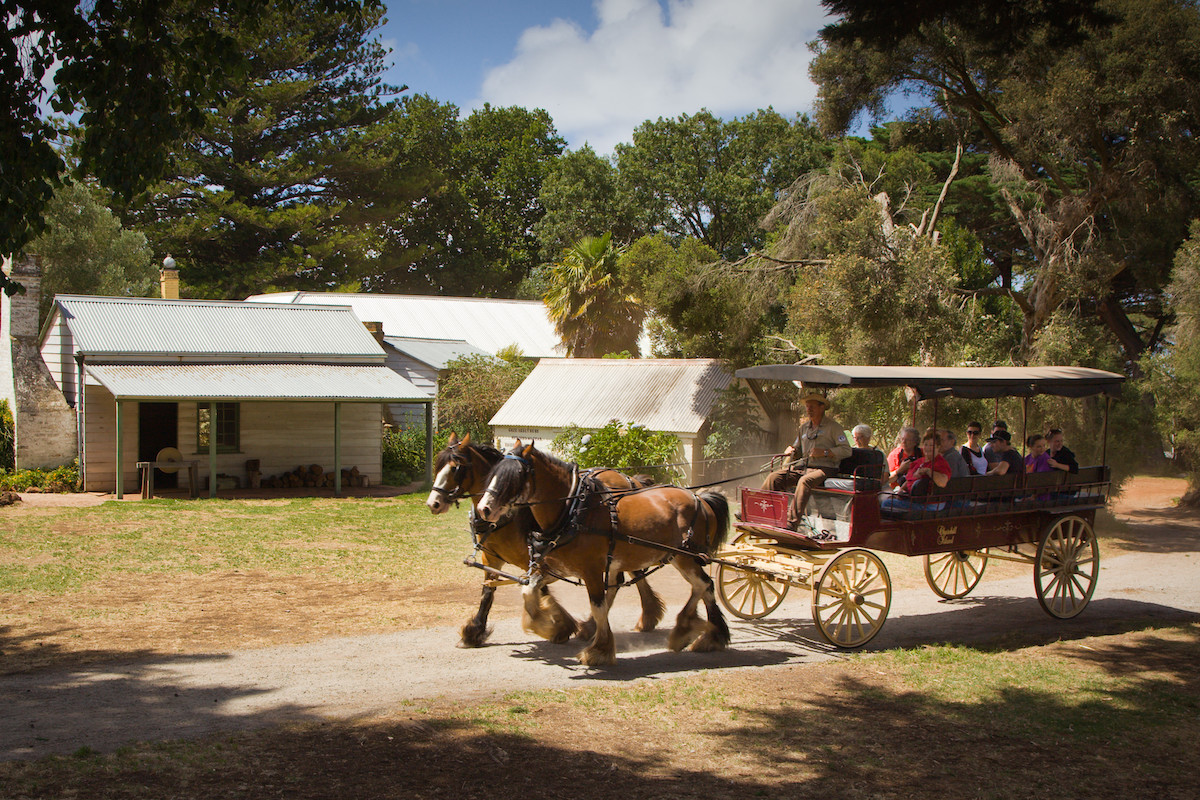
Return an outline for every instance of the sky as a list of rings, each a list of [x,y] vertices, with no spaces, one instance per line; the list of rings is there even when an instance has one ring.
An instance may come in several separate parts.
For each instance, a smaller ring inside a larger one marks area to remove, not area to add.
[[[382,43],[391,49],[392,66],[384,80],[456,105],[465,114],[485,104],[545,109],[572,150],[588,144],[599,154],[610,154],[617,143],[631,141],[633,129],[646,120],[696,113],[703,108],[727,120],[770,106],[786,117],[811,111],[817,89],[808,77],[809,47],[826,18],[817,0],[386,0],[388,22],[379,33]]]

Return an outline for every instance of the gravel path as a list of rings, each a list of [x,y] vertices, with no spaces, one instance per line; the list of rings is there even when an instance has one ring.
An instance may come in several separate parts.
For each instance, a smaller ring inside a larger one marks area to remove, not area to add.
[[[457,631],[442,627],[363,637],[330,639],[302,645],[229,652],[0,677],[0,759],[31,759],[86,747],[105,752],[130,741],[188,738],[221,731],[243,730],[291,721],[365,717],[402,713],[405,702],[436,697],[495,697],[512,690],[590,686],[637,679],[656,680],[703,670],[741,670],[842,658],[818,638],[804,593],[793,591],[781,609],[758,623],[732,620],[733,644],[727,652],[703,654],[666,652],[666,632],[628,633],[636,617],[636,594],[624,592],[612,614],[620,651],[616,668],[589,671],[574,660],[579,644],[557,645],[535,640],[521,631],[513,614],[497,609],[490,646],[473,650],[456,649]],[[1089,608],[1077,620],[1055,621],[1036,602],[1030,577],[984,581],[968,599],[940,602],[928,589],[896,591],[887,624],[868,649],[907,647],[948,640],[967,643],[1012,634],[1044,641],[1122,632],[1149,620],[1184,622],[1200,618],[1200,549],[1191,536],[1171,540],[1156,552],[1133,552],[1103,559],[1098,588]],[[655,579],[671,610],[679,607],[685,585],[672,573],[667,580]],[[582,614],[576,593],[560,593],[572,613]]]

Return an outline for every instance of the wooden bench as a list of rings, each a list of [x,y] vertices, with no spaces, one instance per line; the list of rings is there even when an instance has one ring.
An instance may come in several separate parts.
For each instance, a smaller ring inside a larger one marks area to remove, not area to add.
[[[199,498],[198,471],[199,460],[191,461],[144,461],[136,462],[136,468],[141,471],[141,499],[151,499],[154,495],[154,469],[187,469],[190,493],[191,499]]]

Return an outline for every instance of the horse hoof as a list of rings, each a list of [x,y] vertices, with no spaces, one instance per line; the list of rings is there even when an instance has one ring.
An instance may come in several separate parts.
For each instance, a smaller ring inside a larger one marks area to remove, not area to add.
[[[589,619],[577,627],[578,629],[575,635],[582,640],[590,640],[594,638],[596,630],[596,623],[593,619]]]
[[[707,624],[697,618],[689,624],[677,625],[672,631],[668,640],[668,649],[678,652],[682,650],[708,631]]]
[[[585,666],[591,667],[610,666],[616,663],[615,652],[605,652],[596,648],[588,647],[579,653],[579,661]]]
[[[652,619],[639,618],[638,622],[634,628],[634,632],[649,632],[655,630],[658,620]]]
[[[712,652],[725,650],[728,642],[723,640],[712,631],[708,631],[692,642],[688,649],[693,652]]]
[[[485,642],[492,632],[492,628],[469,624],[463,627],[460,632],[460,641],[459,646],[463,648],[478,648],[484,646]]]

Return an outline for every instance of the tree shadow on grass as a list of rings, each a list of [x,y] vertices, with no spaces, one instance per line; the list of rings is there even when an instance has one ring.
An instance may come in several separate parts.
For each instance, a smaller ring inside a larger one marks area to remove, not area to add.
[[[486,709],[428,710],[404,720],[309,723],[188,743],[140,746],[107,756],[80,756],[0,767],[0,782],[21,796],[221,798],[225,797],[354,798],[440,797],[467,798],[896,798],[1193,797],[1198,756],[1191,744],[1200,727],[1200,691],[1194,666],[1200,656],[1200,629],[1192,626],[1178,631],[1134,635],[1124,642],[1031,652],[1018,658],[963,646],[933,652],[929,660],[871,659],[804,674],[771,673],[782,680],[732,686],[703,710],[525,697],[520,707]]]

